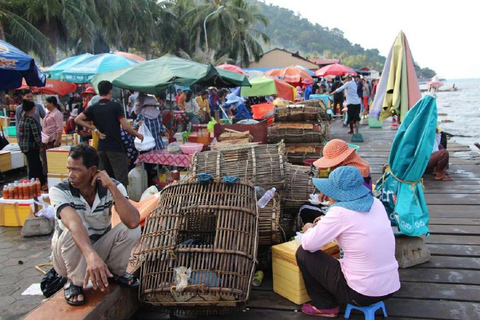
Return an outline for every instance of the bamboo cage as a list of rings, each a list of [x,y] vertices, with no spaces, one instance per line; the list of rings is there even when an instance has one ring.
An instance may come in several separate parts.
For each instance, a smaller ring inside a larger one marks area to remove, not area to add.
[[[268,127],[268,139],[269,143],[276,143],[283,140],[286,143],[315,143],[320,144],[329,139],[330,135],[330,128],[328,122],[315,123],[295,122],[279,122],[281,123],[276,123]]]
[[[163,188],[157,207],[147,219],[142,235],[139,257],[142,263],[139,300],[147,304],[172,310],[183,310],[188,313],[208,315],[223,314],[236,310],[246,302],[249,297],[251,282],[255,270],[258,242],[258,215],[255,189],[252,183],[241,180],[231,184],[218,177],[209,182],[201,182],[195,177],[175,182]],[[184,289],[177,286],[174,269],[178,267],[191,268],[188,284]]]
[[[302,204],[309,200],[309,195],[315,192],[315,187],[311,178],[316,178],[318,174],[318,170],[307,166],[294,165],[287,162],[285,167],[286,181],[286,187],[283,193],[283,204],[284,208],[298,211]]]
[[[277,192],[274,197],[264,208],[258,208],[259,220],[259,245],[267,245],[267,246],[281,243],[283,238],[279,223],[280,219],[281,211],[281,199]]]
[[[323,152],[323,144],[317,144],[313,143],[311,144],[301,144],[303,145],[294,144],[286,145],[285,150],[286,155],[289,163],[300,165],[304,165],[304,160],[309,159],[317,159],[323,156],[322,150]]]
[[[322,100],[321,102],[321,106],[300,104],[300,103],[284,106],[286,107],[275,107],[275,122],[302,122],[307,121],[318,122],[322,120],[323,109],[325,111],[324,105]]]
[[[278,190],[282,190],[284,186],[284,179],[285,175],[284,166],[286,159],[284,155],[284,143],[264,145],[253,145],[224,147],[220,150],[197,153],[193,156],[190,171],[193,175],[201,173],[207,173],[216,176],[235,176],[250,181],[256,185],[266,189],[274,187]]]

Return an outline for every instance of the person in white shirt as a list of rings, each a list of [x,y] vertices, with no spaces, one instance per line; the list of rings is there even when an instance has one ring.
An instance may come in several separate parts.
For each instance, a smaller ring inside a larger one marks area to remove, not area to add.
[[[357,93],[357,85],[352,79],[352,75],[348,74],[344,78],[345,82],[343,85],[329,94],[333,95],[346,89],[346,100],[348,111],[347,110],[348,121],[350,128],[349,134],[354,134],[354,126],[358,130],[358,124],[360,120],[360,115],[361,101]]]

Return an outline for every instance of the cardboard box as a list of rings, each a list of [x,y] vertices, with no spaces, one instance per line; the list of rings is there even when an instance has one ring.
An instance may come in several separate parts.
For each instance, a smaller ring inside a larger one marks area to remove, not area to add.
[[[10,151],[11,155],[11,168],[14,169],[20,168],[26,166],[27,164],[25,155],[20,151]]]
[[[300,305],[311,300],[306,291],[302,275],[297,263],[295,255],[299,245],[295,240],[278,245],[272,246],[272,260],[273,282],[273,288],[276,293],[299,305]],[[337,258],[339,255],[339,249],[337,243],[333,241],[322,247],[323,251]]]
[[[49,189],[49,192],[51,188],[55,186],[59,183],[68,178],[68,174],[64,174],[50,173],[50,171],[47,175],[47,181]]]
[[[295,240],[278,245],[272,246],[272,261],[273,283],[273,288],[274,292],[286,298],[296,304],[300,305],[311,300],[306,291],[302,275],[298,266],[295,255],[296,251],[300,245]]]
[[[4,172],[8,171],[12,169],[12,165],[11,152],[7,151],[0,151],[0,172]]]
[[[61,146],[57,148],[48,149],[46,152],[47,157],[47,161],[48,173],[65,174],[69,173],[66,167],[68,155],[70,151],[70,146]]]

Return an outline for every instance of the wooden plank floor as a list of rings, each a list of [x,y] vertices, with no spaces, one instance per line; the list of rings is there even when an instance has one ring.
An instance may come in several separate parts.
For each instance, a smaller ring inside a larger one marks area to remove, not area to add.
[[[468,147],[449,142],[448,147],[450,154],[450,172],[454,182],[434,181],[432,175],[425,175],[424,179],[426,199],[430,213],[430,225],[431,235],[424,238],[432,256],[430,262],[407,269],[400,269],[402,288],[395,296],[386,302],[389,319],[480,319],[480,166],[480,154],[471,151]],[[273,292],[271,277],[267,272],[263,285],[253,289],[245,311],[228,316],[228,319],[247,319],[251,320],[262,319],[312,319],[300,313],[300,307],[292,303]],[[372,165],[372,175],[375,180],[381,176],[383,164],[387,163],[390,148],[396,131],[390,130],[390,123],[384,123],[384,129],[373,129],[362,126],[360,131],[363,135],[365,142],[356,144],[360,145],[359,154]],[[349,141],[351,136],[347,134],[348,130],[340,126],[340,120],[332,121],[332,136]],[[142,312],[135,319],[155,319],[161,316],[157,314]],[[352,312],[351,319],[364,319],[361,314]],[[378,311],[376,319],[381,319]]]

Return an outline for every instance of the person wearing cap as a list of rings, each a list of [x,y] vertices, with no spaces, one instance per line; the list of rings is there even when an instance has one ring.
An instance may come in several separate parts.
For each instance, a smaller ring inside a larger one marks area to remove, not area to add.
[[[137,116],[134,122],[133,127],[134,131],[138,129],[142,123],[148,128],[154,137],[156,146],[155,146],[154,150],[160,150],[164,149],[162,137],[165,133],[165,130],[163,124],[161,112],[159,108],[161,104],[156,100],[154,96],[141,94],[135,102],[134,111]],[[159,98],[162,102],[165,101],[166,96],[167,95],[163,92],[159,94]]]
[[[78,108],[74,108],[70,114],[70,115],[65,128],[65,132],[68,134],[72,134],[75,132],[76,126],[74,119],[78,116]]]
[[[88,107],[89,104],[92,99],[96,94],[95,90],[92,86],[88,86],[85,90],[85,91],[81,93],[83,100],[82,104],[79,106],[78,110],[78,114],[80,114],[85,111]],[[80,136],[80,141],[84,143],[88,143],[91,138],[92,140],[92,132],[90,129],[77,124],[77,132]]]
[[[204,123],[208,122],[211,118],[211,113],[210,106],[208,98],[209,98],[209,92],[206,90],[202,90],[204,91],[201,91],[200,95],[195,98],[195,100],[200,109],[197,113],[198,116]]]
[[[231,93],[227,95],[227,99],[226,104],[231,106],[227,108],[229,109],[228,110],[232,115],[234,111],[235,113],[235,118],[240,119],[250,119],[252,118],[250,113],[246,107],[243,103],[243,99],[233,93]]]
[[[340,304],[349,303],[358,306],[367,306],[389,298],[400,289],[398,266],[395,256],[395,240],[387,214],[382,203],[371,195],[369,189],[364,186],[362,176],[356,167],[346,166],[333,171],[327,179],[313,179],[313,183],[318,190],[327,196],[330,204],[326,215],[314,223],[308,223],[304,226],[301,244],[296,253],[296,259],[304,281],[307,292],[312,301],[302,306],[302,312],[308,315],[324,317],[334,317],[338,315]],[[338,260],[320,249],[333,239],[334,238],[343,251],[343,258]]]
[[[350,128],[349,134],[354,134],[354,127],[358,128],[358,123],[360,120],[360,111],[361,101],[357,93],[357,87],[356,82],[352,81],[352,77],[349,73],[345,77],[345,83],[341,86],[329,94],[334,95],[343,91],[346,90],[347,113],[348,121]]]
[[[101,81],[98,86],[100,101],[87,108],[83,113],[79,114],[75,120],[76,124],[92,129],[99,138],[98,151],[100,162],[99,168],[106,171],[110,177],[112,177],[121,182],[124,186],[128,186],[128,160],[125,151],[124,143],[121,138],[120,126],[131,135],[138,137],[143,142],[143,135],[135,131],[127,124],[122,106],[118,103],[110,100],[113,94],[113,87],[111,81]],[[88,123],[88,119],[92,121],[95,127]]]
[[[312,163],[316,168],[323,169],[328,169],[331,171],[343,166],[354,166],[359,170],[364,180],[364,185],[371,190],[372,188],[372,184],[370,172],[370,165],[365,161],[356,153],[354,148],[350,148],[346,142],[340,139],[332,139],[323,147],[323,156],[314,162]]]

